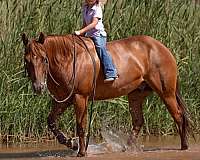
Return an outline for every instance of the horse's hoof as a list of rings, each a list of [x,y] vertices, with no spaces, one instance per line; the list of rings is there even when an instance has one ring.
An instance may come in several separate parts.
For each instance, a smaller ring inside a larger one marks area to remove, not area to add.
[[[77,157],[85,157],[85,152],[78,152]]]
[[[181,145],[181,150],[187,150],[188,148],[188,146],[186,145],[182,146]]]

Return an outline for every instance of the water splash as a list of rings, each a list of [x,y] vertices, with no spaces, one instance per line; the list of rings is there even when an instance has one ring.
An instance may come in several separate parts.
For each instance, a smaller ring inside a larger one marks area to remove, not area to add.
[[[90,144],[88,147],[88,153],[93,154],[104,153],[121,152],[139,152],[143,150],[141,146],[135,141],[132,141],[132,143],[128,145],[127,143],[128,139],[129,136],[126,134],[116,130],[108,126],[103,126],[101,133],[104,140],[106,140],[102,143],[98,144]]]
[[[99,154],[103,153],[122,152],[139,152],[143,151],[143,147],[139,144],[135,138],[132,138],[130,141],[130,136],[118,130],[111,127],[105,123],[104,124],[102,127],[101,134],[104,140],[104,142],[99,144],[95,143],[95,139],[94,141],[91,136],[90,140],[90,144],[88,146],[87,152],[90,154]],[[74,146],[78,149],[79,148],[78,143],[78,137],[72,139],[72,146]],[[128,141],[132,143],[127,144]]]
[[[121,133],[116,131],[116,130],[111,129],[111,128],[107,126],[103,128],[101,134],[102,132],[102,135],[106,142],[110,147],[113,153],[114,152],[119,152],[117,151],[123,152],[127,150],[128,148],[126,141],[126,136],[125,136]]]

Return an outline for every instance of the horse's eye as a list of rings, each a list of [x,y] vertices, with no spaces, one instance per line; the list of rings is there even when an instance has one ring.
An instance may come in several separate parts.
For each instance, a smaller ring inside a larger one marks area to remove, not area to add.
[[[46,58],[44,58],[44,63],[47,64],[48,64],[48,59]]]
[[[29,63],[29,62],[26,58],[24,61],[24,65],[27,67]]]

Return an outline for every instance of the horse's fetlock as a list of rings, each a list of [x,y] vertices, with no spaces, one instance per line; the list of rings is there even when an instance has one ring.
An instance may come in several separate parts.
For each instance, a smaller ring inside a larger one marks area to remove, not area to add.
[[[67,141],[66,139],[66,145],[68,148],[72,148],[72,139],[70,137]]]
[[[65,144],[66,145],[67,144],[67,140],[65,136],[64,137],[63,133],[58,133],[56,137],[59,143],[61,144]]]
[[[77,155],[77,157],[84,157],[86,154],[86,152],[80,151],[79,151]]]

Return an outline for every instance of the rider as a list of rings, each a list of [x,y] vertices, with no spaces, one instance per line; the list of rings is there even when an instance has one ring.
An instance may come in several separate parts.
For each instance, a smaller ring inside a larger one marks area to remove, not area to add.
[[[116,68],[113,63],[112,60],[111,56],[108,53],[106,49],[106,37],[107,35],[104,29],[104,26],[102,20],[103,15],[101,5],[100,7],[99,0],[85,0],[85,4],[83,6],[83,28],[75,32],[76,35],[84,35],[91,38],[93,41],[95,45],[97,53],[100,59],[103,66],[104,74],[105,74],[105,78],[104,82],[114,81],[118,76],[117,77],[117,72]]]

